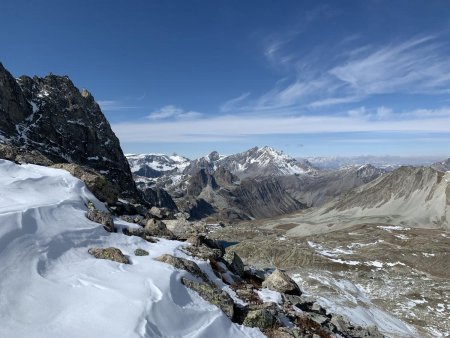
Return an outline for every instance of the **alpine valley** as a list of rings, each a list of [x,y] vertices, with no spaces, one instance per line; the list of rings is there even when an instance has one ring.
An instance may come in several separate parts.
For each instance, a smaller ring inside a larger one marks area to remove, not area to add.
[[[311,337],[450,337],[450,159],[374,157],[293,158],[267,145],[228,155],[215,152],[192,160],[176,154],[124,154],[119,141],[90,91],[77,89],[68,76],[53,75],[15,78],[0,63],[0,262],[0,337]]]

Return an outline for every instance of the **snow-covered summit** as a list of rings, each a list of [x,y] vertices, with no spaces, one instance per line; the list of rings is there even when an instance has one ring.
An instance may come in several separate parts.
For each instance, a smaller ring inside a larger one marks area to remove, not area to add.
[[[161,176],[166,173],[174,174],[183,172],[184,169],[189,165],[190,161],[188,158],[179,155],[151,154],[127,154],[126,156],[132,172],[136,175],[152,178]]]
[[[244,152],[228,156],[220,160],[219,165],[224,167],[235,175],[242,177],[275,176],[278,176],[309,173],[316,171],[308,161],[300,162],[280,151],[278,151],[270,147],[266,146],[261,148],[255,147]]]

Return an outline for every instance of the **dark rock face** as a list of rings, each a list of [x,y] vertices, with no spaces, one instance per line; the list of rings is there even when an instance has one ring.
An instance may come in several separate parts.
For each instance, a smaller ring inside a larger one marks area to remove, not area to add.
[[[0,142],[7,143],[29,150],[36,150],[55,163],[73,163],[86,166],[97,171],[119,187],[121,196],[138,199],[138,193],[130,171],[128,163],[121,149],[119,141],[113,132],[108,122],[93,97],[87,90],[79,91],[67,76],[49,75],[43,78],[23,76],[16,80],[0,63]]]
[[[160,208],[166,208],[170,210],[176,211],[178,210],[176,205],[172,198],[164,189],[156,187],[152,188],[146,188],[143,192],[144,197],[146,201],[152,205],[156,206]]]

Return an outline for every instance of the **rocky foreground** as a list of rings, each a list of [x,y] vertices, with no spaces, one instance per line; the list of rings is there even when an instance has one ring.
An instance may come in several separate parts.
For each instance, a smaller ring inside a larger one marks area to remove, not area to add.
[[[297,284],[287,273],[277,269],[257,269],[244,263],[234,251],[225,249],[226,243],[208,238],[208,233],[221,225],[208,226],[203,222],[189,222],[184,214],[176,214],[177,220],[163,219],[170,216],[170,211],[154,207],[144,216],[122,216],[123,220],[140,225],[139,228],[122,228],[121,231],[128,236],[138,236],[151,243],[156,243],[161,238],[184,241],[187,245],[180,248],[186,258],[165,254],[154,259],[190,273],[193,278],[182,278],[181,283],[198,294],[207,301],[217,306],[234,322],[245,326],[258,328],[269,337],[384,337],[375,326],[363,327],[352,323],[341,315],[333,313],[320,305],[311,297],[304,295]],[[113,248],[93,248],[89,252],[98,258],[114,260],[124,264],[124,257]],[[102,213],[97,219],[91,218],[102,224],[110,231],[114,231],[109,219]],[[208,264],[214,274],[212,278],[205,269],[199,267]],[[86,216],[90,217],[95,210],[91,209]],[[149,254],[141,251],[135,254],[144,255]]]

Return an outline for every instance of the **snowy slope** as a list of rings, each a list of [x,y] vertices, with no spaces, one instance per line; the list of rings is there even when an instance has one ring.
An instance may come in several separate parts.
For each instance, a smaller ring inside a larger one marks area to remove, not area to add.
[[[150,258],[164,253],[179,254],[176,248],[184,244],[180,242],[162,240],[154,244],[147,243],[140,238],[108,233],[102,227],[85,218],[86,200],[92,200],[99,209],[103,207],[87,189],[83,183],[64,171],[31,165],[18,165],[0,159],[0,337],[235,337],[262,337],[259,331],[234,324],[217,308],[201,299],[198,295],[182,286],[179,280],[185,273]],[[105,260],[97,260],[86,252],[92,246],[105,247],[113,246],[122,250],[132,261],[131,266]],[[132,252],[137,248],[143,248],[150,252],[150,257],[135,257]]]

